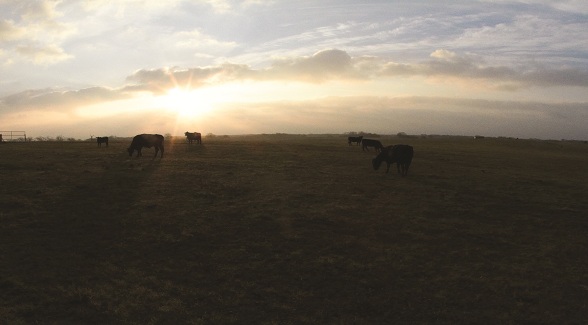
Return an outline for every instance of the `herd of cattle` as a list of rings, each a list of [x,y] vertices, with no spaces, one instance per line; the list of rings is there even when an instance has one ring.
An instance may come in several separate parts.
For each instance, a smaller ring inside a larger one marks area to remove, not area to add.
[[[363,136],[356,136],[358,137],[348,136],[348,145],[354,143],[362,146],[362,151],[369,151],[369,147],[373,147],[378,154],[372,161],[373,170],[378,170],[382,162],[387,162],[387,168],[386,173],[388,173],[391,165],[397,163],[397,172],[403,176],[407,175],[414,153],[413,146],[401,144],[384,147],[379,140],[369,139],[364,139]],[[156,158],[159,152],[162,159],[164,151],[164,136],[157,134],[140,134],[133,137],[131,144],[127,150],[131,157],[136,150],[137,152],[137,157],[142,156],[141,149],[155,147],[155,154],[153,158]],[[184,132],[189,144],[195,141],[199,144],[202,144],[201,133],[195,132]],[[100,148],[103,142],[108,147],[108,137],[97,137],[97,144]]]
[[[413,146],[401,144],[384,147],[379,140],[369,139],[364,139],[363,136],[348,136],[348,144],[350,145],[354,143],[362,146],[362,151],[369,151],[369,147],[373,147],[378,154],[372,161],[373,170],[378,170],[383,161],[387,163],[387,168],[386,173],[388,173],[391,165],[395,163],[397,164],[397,172],[403,176],[406,176],[414,155]]]

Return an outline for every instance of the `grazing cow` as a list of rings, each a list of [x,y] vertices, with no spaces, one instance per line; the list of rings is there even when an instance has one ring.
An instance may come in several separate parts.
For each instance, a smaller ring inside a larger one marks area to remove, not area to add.
[[[388,173],[391,164],[397,163],[397,167],[398,173],[402,175],[403,177],[406,176],[412,160],[414,152],[413,147],[409,145],[395,145],[384,148],[380,154],[372,160],[373,169],[377,171],[382,161],[386,161],[387,165],[386,173]]]
[[[108,148],[108,142],[109,138],[107,137],[98,137],[96,138],[97,140],[97,146],[100,147],[101,147],[102,143],[105,143]]]
[[[353,142],[357,144],[358,145],[360,144],[363,138],[363,136],[354,137],[350,136],[348,138],[348,143],[350,146]]]
[[[381,151],[383,147],[382,143],[378,140],[368,139],[362,139],[361,144],[362,142],[362,150],[365,151],[369,151],[368,147],[374,147],[377,153]]]
[[[130,157],[136,149],[138,153],[136,157],[142,156],[141,149],[144,147],[148,148],[155,147],[155,154],[153,159],[157,157],[159,150],[161,150],[161,158],[163,157],[164,149],[164,136],[157,134],[141,134],[134,137],[130,146],[127,150]]]
[[[199,144],[201,144],[201,133],[195,132],[185,132],[185,136],[186,136],[188,141],[190,144],[194,141],[195,141]]]

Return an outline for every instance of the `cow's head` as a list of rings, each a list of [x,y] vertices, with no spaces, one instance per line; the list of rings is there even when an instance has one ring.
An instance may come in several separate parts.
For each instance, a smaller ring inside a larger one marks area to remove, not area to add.
[[[133,156],[132,155],[134,151],[135,150],[131,147],[130,146],[127,150],[127,151],[129,154],[129,156]]]

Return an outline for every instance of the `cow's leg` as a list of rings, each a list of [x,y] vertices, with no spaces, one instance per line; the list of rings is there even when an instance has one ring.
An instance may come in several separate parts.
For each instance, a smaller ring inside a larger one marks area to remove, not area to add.
[[[163,156],[164,151],[164,147],[162,146],[155,146],[155,154],[153,158],[154,159],[156,158],[159,151],[161,151],[160,158],[164,157]]]
[[[141,149],[140,147],[137,151],[137,157],[138,157],[142,156]]]

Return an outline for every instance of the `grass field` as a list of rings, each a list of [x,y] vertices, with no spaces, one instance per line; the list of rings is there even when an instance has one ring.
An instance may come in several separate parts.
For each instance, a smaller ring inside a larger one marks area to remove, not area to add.
[[[348,146],[344,136],[262,135],[252,136],[205,138],[202,145],[188,145],[182,140],[167,143],[163,159],[151,159],[154,150],[145,149],[143,158],[129,157],[125,150],[131,140],[111,141],[109,148],[86,142],[51,142],[5,143],[0,145],[0,323],[5,324],[364,324],[480,324],[585,324],[588,317],[588,144],[575,142],[449,137],[400,139],[393,137],[379,138],[386,145],[404,143],[413,145],[416,153],[407,178],[371,167],[374,152],[365,153],[358,146]]]

